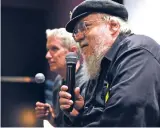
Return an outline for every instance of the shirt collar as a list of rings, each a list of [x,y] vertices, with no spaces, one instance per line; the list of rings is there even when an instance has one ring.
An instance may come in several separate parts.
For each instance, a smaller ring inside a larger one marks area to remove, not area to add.
[[[111,61],[112,61],[118,50],[122,43],[121,41],[125,38],[131,35],[134,35],[132,34],[119,34],[119,35],[115,41],[112,46],[106,54],[105,53],[105,58]]]

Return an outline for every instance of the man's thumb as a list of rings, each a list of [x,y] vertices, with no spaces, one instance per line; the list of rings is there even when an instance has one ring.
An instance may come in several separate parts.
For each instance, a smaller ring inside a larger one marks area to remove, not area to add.
[[[80,93],[80,89],[81,88],[77,87],[75,89],[75,101],[74,108],[77,110],[83,109],[82,108],[84,105],[84,100]]]
[[[77,100],[81,98],[80,92],[80,88],[78,87],[76,87],[74,91],[75,93],[75,97]]]

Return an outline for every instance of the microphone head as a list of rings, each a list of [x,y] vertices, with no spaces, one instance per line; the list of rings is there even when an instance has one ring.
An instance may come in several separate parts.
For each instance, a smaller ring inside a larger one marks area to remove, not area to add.
[[[45,76],[41,73],[37,73],[35,76],[35,82],[38,83],[43,83],[45,80]]]
[[[78,60],[77,54],[74,52],[69,52],[66,56],[66,63],[69,64],[76,64]]]

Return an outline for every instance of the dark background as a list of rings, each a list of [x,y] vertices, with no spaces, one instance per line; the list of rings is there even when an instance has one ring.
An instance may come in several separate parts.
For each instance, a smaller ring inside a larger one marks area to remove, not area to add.
[[[45,30],[49,28],[51,29],[55,28],[64,27],[69,19],[69,12],[78,4],[84,0],[1,0],[1,7],[1,76],[29,76],[34,77],[36,73],[40,72],[44,73],[49,78],[51,74],[49,72],[47,62],[45,59],[46,47],[45,49],[46,39],[45,34]],[[13,83],[1,82],[1,127],[23,127],[25,126],[30,127],[43,126],[41,121],[35,119],[34,109],[36,101],[45,101],[44,96],[44,84],[24,83]],[[118,2],[122,3],[122,0],[118,0]]]

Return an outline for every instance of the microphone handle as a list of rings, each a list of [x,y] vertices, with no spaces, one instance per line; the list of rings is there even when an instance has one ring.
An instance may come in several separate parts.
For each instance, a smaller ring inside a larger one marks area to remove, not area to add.
[[[68,91],[71,95],[71,99],[74,103],[75,99],[74,91],[75,87],[75,64],[67,64],[67,71],[66,80],[66,84],[68,87]],[[73,106],[75,105],[71,105],[71,108],[70,106],[69,111],[72,111],[73,110]]]

